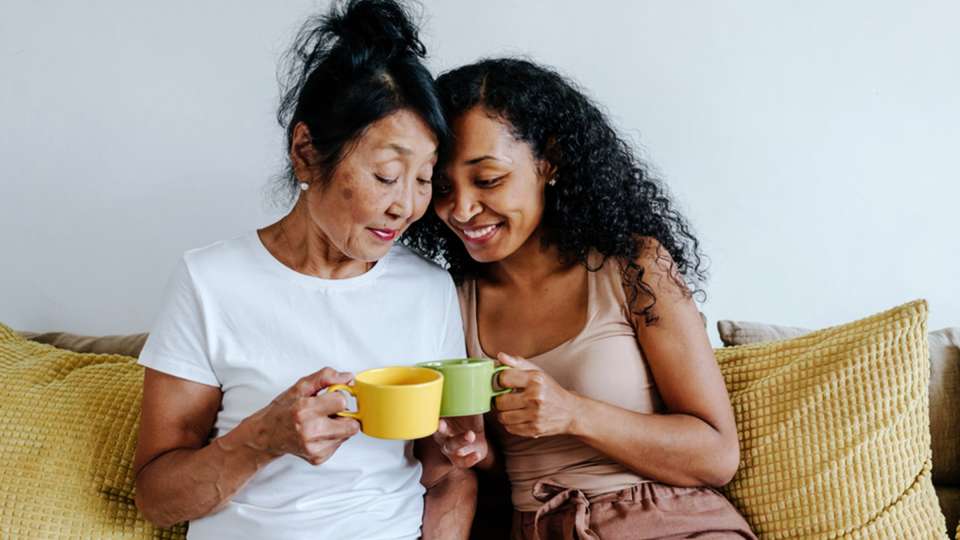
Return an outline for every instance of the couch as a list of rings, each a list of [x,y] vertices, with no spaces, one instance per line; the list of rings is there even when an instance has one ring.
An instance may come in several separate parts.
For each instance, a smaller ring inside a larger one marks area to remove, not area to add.
[[[933,449],[933,464],[932,477],[948,531],[960,540],[960,530],[957,522],[960,517],[960,393],[960,329],[953,328],[935,332],[930,337],[930,445]],[[160,529],[153,527],[131,512],[132,494],[129,476],[117,480],[105,488],[101,476],[109,476],[97,469],[95,462],[87,474],[96,479],[100,497],[109,501],[110,507],[124,508],[111,518],[113,510],[107,510],[104,518],[97,522],[102,531],[112,531],[106,536],[101,533],[87,537],[181,539],[186,528]],[[61,350],[96,354],[120,363],[127,357],[124,370],[139,370],[128,357],[137,357],[147,334],[95,337],[59,332],[36,333],[22,332],[22,336],[38,344],[45,344]],[[481,477],[481,493],[474,528],[474,538],[503,538],[509,526],[510,510],[508,489],[499,479]],[[756,344],[805,336],[807,330],[787,327],[730,321],[719,321],[718,326],[724,345],[749,349]],[[0,485],[0,538],[15,537],[10,534],[11,530],[23,531],[7,526],[20,514],[26,495],[7,492]],[[111,449],[110,453],[130,453],[129,445],[136,427],[136,418],[126,418],[120,429],[130,432],[117,434],[125,449]],[[32,538],[59,538],[55,524],[45,528],[42,518]],[[131,463],[115,461],[109,466],[123,475]],[[90,411],[93,423],[102,407],[118,407],[123,404],[97,405],[100,409]],[[122,397],[138,406],[139,395]],[[54,515],[59,511],[70,512],[69,508],[51,509],[49,514]],[[816,536],[798,532],[791,537]],[[0,411],[1,420],[12,411]],[[50,518],[50,524],[56,523],[58,519]],[[106,369],[119,369],[110,364]],[[128,376],[140,376],[137,371]],[[83,452],[96,452],[95,448]],[[127,488],[117,487],[127,483]]]

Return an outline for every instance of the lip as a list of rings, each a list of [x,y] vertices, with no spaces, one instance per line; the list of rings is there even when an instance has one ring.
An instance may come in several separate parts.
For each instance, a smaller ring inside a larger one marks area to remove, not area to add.
[[[485,244],[491,240],[502,228],[504,223],[502,222],[469,227],[456,227],[456,229],[462,239],[467,243],[471,245],[478,246]],[[473,232],[489,228],[490,230],[480,236],[469,236],[467,231]]]
[[[391,242],[397,238],[399,231],[394,229],[387,229],[367,228],[375,238],[384,242]]]

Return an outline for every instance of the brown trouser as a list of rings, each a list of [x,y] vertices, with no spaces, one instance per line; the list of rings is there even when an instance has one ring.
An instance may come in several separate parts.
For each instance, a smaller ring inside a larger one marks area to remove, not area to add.
[[[725,497],[711,488],[684,488],[655,483],[644,483],[617,492],[602,494],[588,498],[581,491],[541,482],[534,487],[534,495],[544,505],[535,512],[514,512],[512,532],[512,540],[559,540],[674,539],[692,538],[703,539],[756,539],[745,520]]]

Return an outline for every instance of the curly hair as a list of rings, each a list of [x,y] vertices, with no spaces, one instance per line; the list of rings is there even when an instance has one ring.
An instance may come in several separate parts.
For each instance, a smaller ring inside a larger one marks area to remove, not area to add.
[[[573,83],[551,69],[520,59],[505,58],[484,60],[443,73],[437,81],[441,104],[449,123],[478,105],[507,123],[516,139],[529,144],[536,158],[546,160],[556,170],[556,186],[546,188],[542,243],[555,246],[564,262],[582,264],[590,271],[600,270],[590,266],[588,256],[592,250],[621,262],[630,307],[648,326],[658,319],[654,311],[656,296],[644,279],[644,268],[636,261],[654,238],[672,259],[671,275],[688,295],[704,293],[700,285],[707,279],[699,243],[686,219],[677,211],[663,183],[651,177],[629,143],[619,136],[603,112]],[[461,240],[431,211],[405,233],[403,243],[449,269],[458,283],[469,277],[478,277],[484,264],[472,260]]]

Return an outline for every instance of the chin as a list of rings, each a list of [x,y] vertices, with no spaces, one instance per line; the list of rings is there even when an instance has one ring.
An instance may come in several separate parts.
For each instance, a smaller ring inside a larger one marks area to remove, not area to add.
[[[475,261],[481,263],[490,263],[497,262],[507,257],[499,252],[501,250],[489,249],[477,250],[467,250],[469,256]]]
[[[355,260],[371,263],[376,262],[386,256],[392,246],[365,246],[348,254]]]

